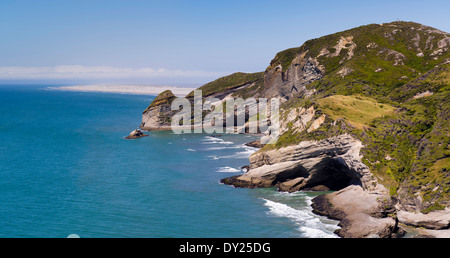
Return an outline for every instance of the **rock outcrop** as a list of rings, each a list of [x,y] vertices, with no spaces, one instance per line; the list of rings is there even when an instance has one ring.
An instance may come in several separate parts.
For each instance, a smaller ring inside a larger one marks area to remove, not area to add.
[[[141,129],[150,131],[167,130],[171,130],[171,119],[178,111],[172,111],[171,106],[173,100],[177,98],[169,89],[159,94],[153,101],[149,106],[143,113],[142,118]]]
[[[297,145],[273,150],[258,152],[254,154],[250,157],[250,170],[243,175],[223,180],[222,182],[226,184],[230,184],[236,187],[277,187],[281,190],[291,192],[302,190],[313,190],[317,188],[324,190],[339,190],[349,185],[360,185],[365,189],[373,189],[377,185],[375,180],[366,166],[361,162],[359,154],[362,144],[349,135],[342,135],[340,136],[320,141],[306,141],[302,142]]]
[[[343,238],[387,238],[401,236],[404,232],[399,229],[397,221],[394,216],[394,212],[393,203],[386,191],[365,191],[362,187],[354,185],[345,188],[339,191],[324,195],[314,198],[312,202],[313,212],[317,214],[326,216],[340,221],[339,226],[342,227],[334,232]]]
[[[416,227],[420,227],[435,230],[445,230],[450,228],[450,209],[448,208],[442,210],[434,211],[427,214],[422,213],[418,212],[410,212],[403,210],[399,210],[397,214],[399,222],[408,225]]]
[[[263,96],[268,98],[279,97],[287,100],[296,95],[304,95],[309,96],[314,92],[306,89],[306,85],[307,85],[322,78],[324,74],[324,68],[317,60],[310,57],[306,57],[307,51],[296,56],[288,67],[283,67],[283,64],[276,64],[277,56],[270,66],[264,74],[264,91]]]
[[[334,219],[340,220],[341,229],[336,232],[340,237],[391,237],[400,232],[394,214],[395,208],[388,191],[384,186],[378,183],[365,164],[361,162],[360,150],[363,146],[360,141],[349,135],[343,135],[319,141],[304,141],[295,146],[255,153],[250,158],[251,165],[248,171],[242,175],[223,179],[222,183],[240,187],[254,188],[267,187],[276,187],[281,191],[293,192],[302,190],[317,191],[327,191],[331,190],[338,191],[328,194],[322,195],[313,199],[313,208],[316,213]]]
[[[140,129],[137,129],[133,131],[126,137],[124,138],[127,139],[136,139],[144,137],[149,136],[148,134],[144,134]]]

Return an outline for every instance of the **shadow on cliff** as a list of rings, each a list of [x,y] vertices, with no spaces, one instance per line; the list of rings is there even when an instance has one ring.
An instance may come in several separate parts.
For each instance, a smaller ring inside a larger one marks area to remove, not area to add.
[[[362,185],[359,174],[354,169],[350,169],[342,158],[339,157],[335,158],[329,157],[325,157],[317,164],[313,167],[309,173],[310,174],[307,180],[306,184],[302,190],[313,190],[319,187],[323,189],[327,189],[335,191],[340,190],[350,185]]]

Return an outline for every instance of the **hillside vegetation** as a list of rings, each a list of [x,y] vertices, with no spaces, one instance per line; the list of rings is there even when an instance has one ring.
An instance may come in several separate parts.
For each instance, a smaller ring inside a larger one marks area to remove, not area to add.
[[[313,106],[316,111],[313,120],[326,113],[325,122],[316,130],[310,132],[288,129],[273,146],[264,146],[263,151],[295,144],[305,140],[319,140],[342,134],[348,133],[361,140],[365,146],[362,151],[363,161],[380,182],[389,188],[392,196],[404,199],[412,199],[420,196],[426,205],[422,212],[428,212],[445,207],[450,201],[450,167],[449,163],[450,125],[450,34],[420,24],[409,22],[395,22],[381,25],[375,24],[360,27],[307,41],[301,47],[289,49],[278,53],[266,70],[274,69],[281,64],[283,72],[287,71],[296,56],[303,54],[318,61],[324,73],[323,78],[306,86],[310,90],[315,90],[315,94],[307,99],[300,95],[283,104],[284,111],[299,107],[309,108]]]
[[[422,209],[424,213],[450,206],[450,100],[450,34],[421,24],[410,22],[393,22],[385,24],[372,24],[306,41],[302,46],[278,52],[265,71],[254,73],[235,73],[218,79],[200,87],[204,97],[213,96],[221,98],[228,96],[247,98],[252,97],[278,96],[283,98],[280,116],[281,122],[285,121],[283,131],[276,143],[264,146],[260,152],[297,144],[303,141],[320,140],[348,133],[361,141],[364,146],[361,151],[362,161],[377,179],[390,190],[392,196],[406,203],[413,203],[418,198],[423,201]],[[304,115],[309,119],[302,119],[299,110],[311,112]],[[298,117],[291,120],[293,114]]]

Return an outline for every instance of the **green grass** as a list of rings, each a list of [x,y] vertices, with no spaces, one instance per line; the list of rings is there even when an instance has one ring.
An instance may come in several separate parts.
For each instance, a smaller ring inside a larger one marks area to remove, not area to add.
[[[365,127],[369,127],[371,122],[376,118],[394,115],[395,108],[387,104],[382,104],[370,98],[361,96],[352,96],[335,95],[320,99],[317,102],[325,114],[329,115],[335,120],[342,118],[358,129],[362,129]]]
[[[166,90],[158,95],[147,108],[143,113],[147,112],[150,108],[165,104],[166,104],[170,105],[172,102],[176,97],[172,92],[171,90]]]
[[[198,90],[202,90],[203,97],[206,97],[212,94],[221,92],[241,86],[246,84],[255,82],[256,83],[263,83],[264,77],[264,72],[252,73],[245,73],[237,72],[239,73],[234,73],[230,75],[222,77],[205,85],[201,86]],[[194,93],[192,92],[187,95],[187,97],[193,97]]]
[[[436,49],[437,42],[447,36],[440,34],[428,34],[419,23],[407,22],[394,22],[385,25],[373,24],[367,25],[306,41],[302,46],[285,50],[277,53],[267,70],[273,69],[281,63],[283,72],[287,71],[293,60],[300,54],[304,54],[306,58],[314,58],[324,67],[325,73],[323,78],[307,87],[317,89],[323,96],[336,95],[346,95],[363,94],[382,102],[397,101],[402,96],[400,91],[397,98],[388,97],[394,90],[399,89],[411,80],[422,75],[450,57],[450,50],[436,58],[430,54]],[[327,49],[330,53],[334,51],[334,47],[341,37],[348,37],[353,36],[353,41],[356,45],[353,57],[347,60],[347,50],[343,49],[337,57],[331,57],[326,55],[318,56],[323,49]],[[345,67],[354,70],[343,78],[338,72]],[[418,47],[425,53],[424,57],[417,57]],[[420,40],[417,48],[413,39],[419,34]],[[450,77],[448,73],[443,81],[449,84]],[[395,52],[403,56],[396,61]],[[376,43],[376,47],[366,47],[370,44]],[[380,67],[381,71],[376,72]],[[432,45],[433,49],[428,48]]]

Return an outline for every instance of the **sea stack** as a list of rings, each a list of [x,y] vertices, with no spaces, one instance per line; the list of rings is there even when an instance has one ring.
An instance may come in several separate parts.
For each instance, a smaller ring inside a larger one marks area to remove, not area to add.
[[[149,136],[148,134],[144,134],[140,129],[137,129],[133,131],[129,134],[130,135],[124,138],[126,139],[136,139],[144,137]]]

